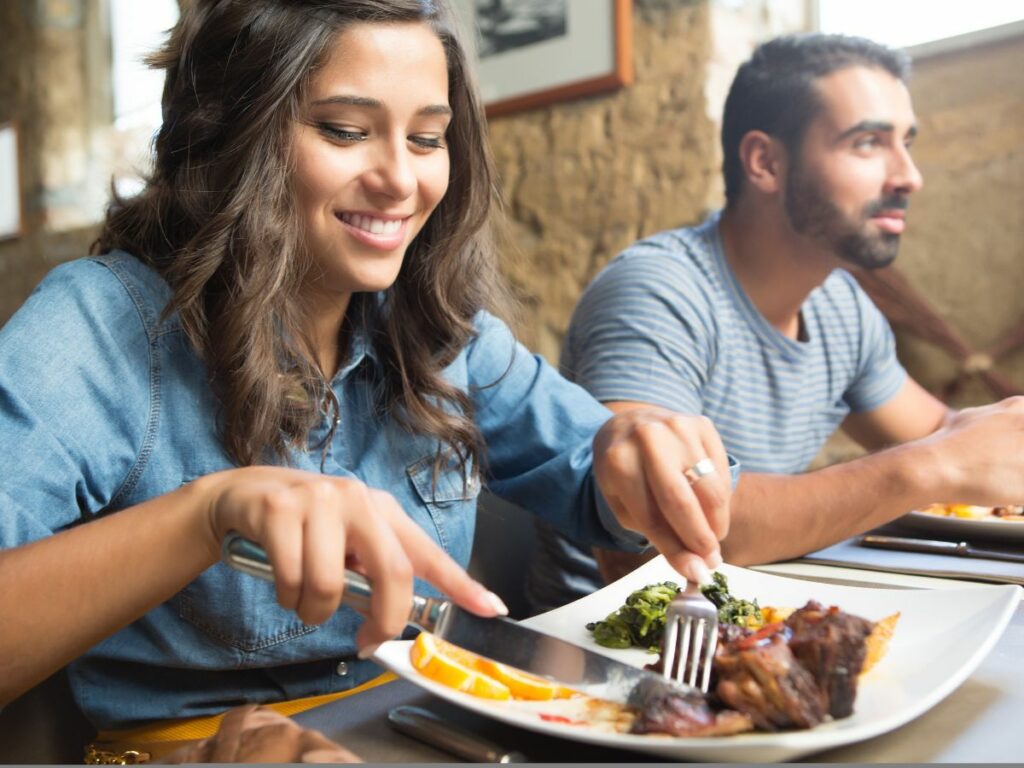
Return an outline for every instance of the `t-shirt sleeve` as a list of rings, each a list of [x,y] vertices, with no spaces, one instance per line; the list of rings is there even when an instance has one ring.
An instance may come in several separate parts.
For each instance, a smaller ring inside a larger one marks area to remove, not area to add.
[[[843,398],[853,413],[869,412],[881,406],[897,394],[907,378],[907,373],[897,358],[894,335],[888,322],[881,312],[851,276],[846,276],[855,293],[861,324],[859,364],[855,375]]]
[[[684,413],[701,414],[703,394],[714,358],[715,322],[704,284],[693,275],[685,263],[656,246],[638,246],[612,261],[584,293],[573,315],[561,361],[562,372],[603,402],[634,401],[650,403]]]
[[[84,259],[55,269],[38,287],[0,333],[0,461],[0,548],[18,546],[101,513],[112,503],[137,463],[150,405],[150,351],[144,323],[126,289],[105,265]]]

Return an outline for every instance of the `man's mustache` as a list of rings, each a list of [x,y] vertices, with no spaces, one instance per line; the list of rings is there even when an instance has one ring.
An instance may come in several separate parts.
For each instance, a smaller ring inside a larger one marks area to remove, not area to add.
[[[865,207],[865,213],[868,218],[878,215],[884,211],[899,210],[906,210],[909,206],[909,198],[904,195],[892,195],[881,199],[873,201]]]

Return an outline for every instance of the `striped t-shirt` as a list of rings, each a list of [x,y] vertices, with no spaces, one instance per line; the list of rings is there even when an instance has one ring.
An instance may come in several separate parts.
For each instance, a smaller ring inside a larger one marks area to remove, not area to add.
[[[801,340],[790,339],[769,324],[750,301],[725,261],[718,229],[719,213],[697,227],[664,232],[639,242],[614,259],[586,290],[572,318],[561,360],[562,373],[587,389],[600,401],[641,401],[711,418],[728,452],[739,460],[743,471],[792,474],[803,471],[849,412],[873,411],[897,393],[907,375],[896,358],[894,339],[888,323],[849,273],[838,269],[810,294],[802,307]]]
[[[743,472],[792,474],[804,471],[848,413],[874,410],[896,394],[907,376],[895,356],[894,337],[885,319],[849,273],[838,269],[810,294],[801,309],[801,340],[790,339],[770,325],[752,304],[723,257],[717,212],[698,227],[667,231],[638,242],[610,262],[585,291],[573,315],[562,354],[561,372],[603,401],[640,401],[711,418],[729,454],[737,459]],[[600,585],[589,556],[551,529],[542,526],[528,591],[538,611],[581,597]]]

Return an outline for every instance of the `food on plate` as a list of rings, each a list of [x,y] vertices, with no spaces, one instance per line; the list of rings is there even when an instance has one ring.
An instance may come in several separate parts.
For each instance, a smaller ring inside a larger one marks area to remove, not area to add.
[[[631,593],[623,605],[604,619],[585,625],[599,645],[612,648],[640,647],[654,653],[660,653],[667,605],[680,589],[676,583],[668,581],[646,586]],[[791,607],[759,606],[757,600],[748,600],[736,597],[730,593],[726,577],[719,572],[713,572],[711,583],[701,587],[701,591],[717,606],[720,624],[735,625],[755,630],[772,623],[784,621],[796,610]],[[867,640],[867,655],[860,674],[866,673],[883,657],[899,617],[897,613],[876,622]]]
[[[621,607],[601,621],[588,623],[586,628],[593,633],[595,641],[600,645],[611,648],[641,647],[655,653],[659,652],[665,625],[665,614],[668,603],[679,592],[679,586],[671,581],[646,586],[631,593]]]
[[[991,507],[966,504],[941,504],[937,503],[927,506],[919,511],[933,515],[976,520],[988,520],[997,519],[1007,521],[1024,521],[1024,505],[1010,505]]]
[[[799,609],[758,605],[757,601],[732,596],[725,576],[716,572],[702,591],[719,609],[719,640],[713,664],[710,696],[666,696],[652,701],[637,715],[631,730],[635,733],[666,733],[678,736],[728,735],[746,730],[774,731],[791,728],[807,728],[852,714],[859,677],[882,658],[899,616],[898,612],[876,623],[812,601]],[[646,633],[640,647],[651,649],[649,637],[663,634],[666,606],[679,587],[670,581],[638,589],[627,598],[626,604],[602,621],[588,624],[597,642],[611,638],[618,643],[639,633],[635,629],[638,622],[657,631]],[[649,668],[660,671],[657,662]]]
[[[578,694],[572,689],[503,664],[484,658],[438,638],[427,632],[421,632],[412,645],[409,656],[412,666],[425,676],[449,687],[480,697],[499,700],[517,699],[543,701],[573,697]]]

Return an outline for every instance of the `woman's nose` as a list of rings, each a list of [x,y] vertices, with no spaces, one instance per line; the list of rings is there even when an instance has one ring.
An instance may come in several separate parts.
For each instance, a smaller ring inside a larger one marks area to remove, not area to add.
[[[416,189],[417,181],[412,157],[403,140],[400,147],[395,142],[382,145],[374,160],[373,167],[368,175],[368,184],[374,192],[396,200],[407,199]]]

